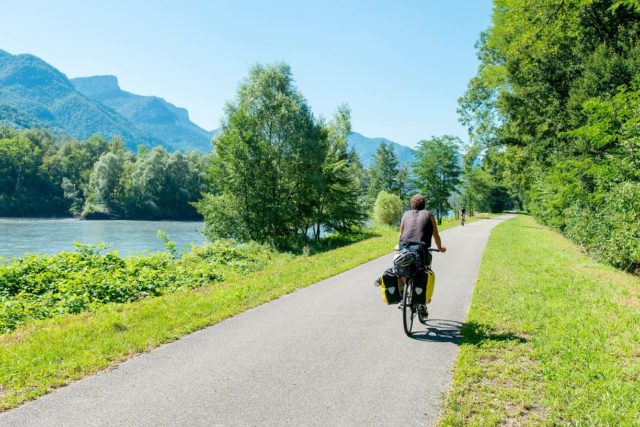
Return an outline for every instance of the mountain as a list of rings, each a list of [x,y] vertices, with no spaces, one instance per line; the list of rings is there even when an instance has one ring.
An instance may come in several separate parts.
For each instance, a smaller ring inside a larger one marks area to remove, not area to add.
[[[378,146],[383,143],[391,144],[398,159],[401,164],[408,164],[415,161],[415,151],[408,147],[394,142],[385,138],[370,138],[356,132],[351,132],[347,138],[348,145],[357,152],[363,165],[366,167],[372,164]]]
[[[218,131],[206,131],[190,121],[188,111],[174,105],[159,97],[138,95],[122,90],[115,76],[97,76],[68,79],[66,75],[36,56],[26,54],[14,55],[0,49],[0,125],[7,125],[17,128],[44,128],[54,134],[71,136],[81,140],[97,134],[107,138],[120,135],[128,148],[134,149],[141,144],[150,146],[161,145],[170,150],[188,151],[196,149],[206,153],[212,149],[211,140]],[[391,143],[400,162],[405,164],[414,161],[416,155],[412,149],[384,138],[368,138],[357,132],[351,132],[348,137],[348,143],[359,155],[364,167],[371,164],[378,146],[382,143]]]
[[[91,77],[75,78],[70,81],[79,92],[91,99],[104,105],[115,111],[128,120],[140,130],[163,142],[165,146],[184,151],[189,151],[195,149],[205,152],[212,150],[211,140],[217,131],[210,132],[203,129],[190,121],[188,111],[183,108],[179,108],[163,99],[155,96],[143,96],[130,93],[121,89],[116,76],[93,76]]]
[[[85,139],[95,134],[99,134],[105,137],[120,136],[131,149],[139,144],[158,145],[160,141],[133,126],[128,120],[109,108],[86,97],[77,91],[65,75],[38,57],[26,54],[12,55],[0,49],[0,125],[8,125],[19,128],[43,127],[55,134],[69,135],[79,139]]]

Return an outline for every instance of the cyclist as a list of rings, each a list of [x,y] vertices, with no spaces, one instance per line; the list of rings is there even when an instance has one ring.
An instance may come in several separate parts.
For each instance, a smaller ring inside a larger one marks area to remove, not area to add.
[[[446,247],[442,245],[438,230],[437,224],[433,215],[430,211],[425,210],[425,197],[419,194],[415,194],[410,200],[411,210],[404,213],[400,225],[399,240],[398,249],[405,248],[417,251],[422,261],[426,265],[430,265],[431,261],[431,254],[427,250],[431,245],[432,236],[435,241],[437,247],[440,252],[446,252]],[[426,306],[423,305],[417,308],[420,314],[426,315]]]
[[[466,211],[465,206],[462,206],[462,208],[460,210],[461,223],[464,227],[464,223],[466,218]]]

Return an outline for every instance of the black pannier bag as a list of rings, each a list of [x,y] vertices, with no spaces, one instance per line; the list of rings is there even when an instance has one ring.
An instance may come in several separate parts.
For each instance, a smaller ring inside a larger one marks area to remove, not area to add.
[[[433,270],[420,268],[414,275],[414,291],[412,301],[415,304],[429,304],[434,290],[435,275]]]
[[[401,291],[399,284],[399,277],[393,273],[393,269],[387,269],[383,274],[381,280],[381,292],[383,301],[388,304],[396,304],[400,302],[402,298]]]

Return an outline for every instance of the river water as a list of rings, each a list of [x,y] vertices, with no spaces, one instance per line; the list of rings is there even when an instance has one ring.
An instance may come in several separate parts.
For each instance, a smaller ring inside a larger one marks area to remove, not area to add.
[[[76,241],[85,244],[105,243],[109,245],[123,256],[150,251],[165,250],[163,241],[156,236],[157,231],[162,230],[167,233],[169,239],[175,242],[180,250],[192,243],[201,244],[207,240],[202,233],[203,222],[155,221],[112,221],[65,219],[26,219],[0,218],[0,257],[8,258],[21,256],[27,253],[36,253],[53,254],[61,251],[72,250]]]

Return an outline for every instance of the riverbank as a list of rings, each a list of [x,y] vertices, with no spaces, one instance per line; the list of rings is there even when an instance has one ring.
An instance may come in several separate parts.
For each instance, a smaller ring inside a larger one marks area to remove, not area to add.
[[[84,314],[68,315],[36,323],[0,337],[0,409],[6,409],[39,396],[55,388],[106,368],[141,352],[148,350],[278,297],[342,272],[390,252],[397,241],[397,229],[377,229],[375,235],[363,241],[332,249],[330,244],[325,245],[320,252],[310,256],[276,256],[262,270],[251,273],[229,275],[224,282],[124,304],[106,304]],[[458,224],[455,220],[442,224],[441,230]],[[471,220],[479,220],[485,217],[476,217]]]
[[[548,228],[538,225],[531,217],[522,215],[495,228],[485,250],[471,308],[463,331],[463,337],[454,375],[454,384],[447,398],[440,424],[444,426],[541,425],[634,425],[640,417],[640,330],[640,278],[599,263],[585,255],[578,247]]]

